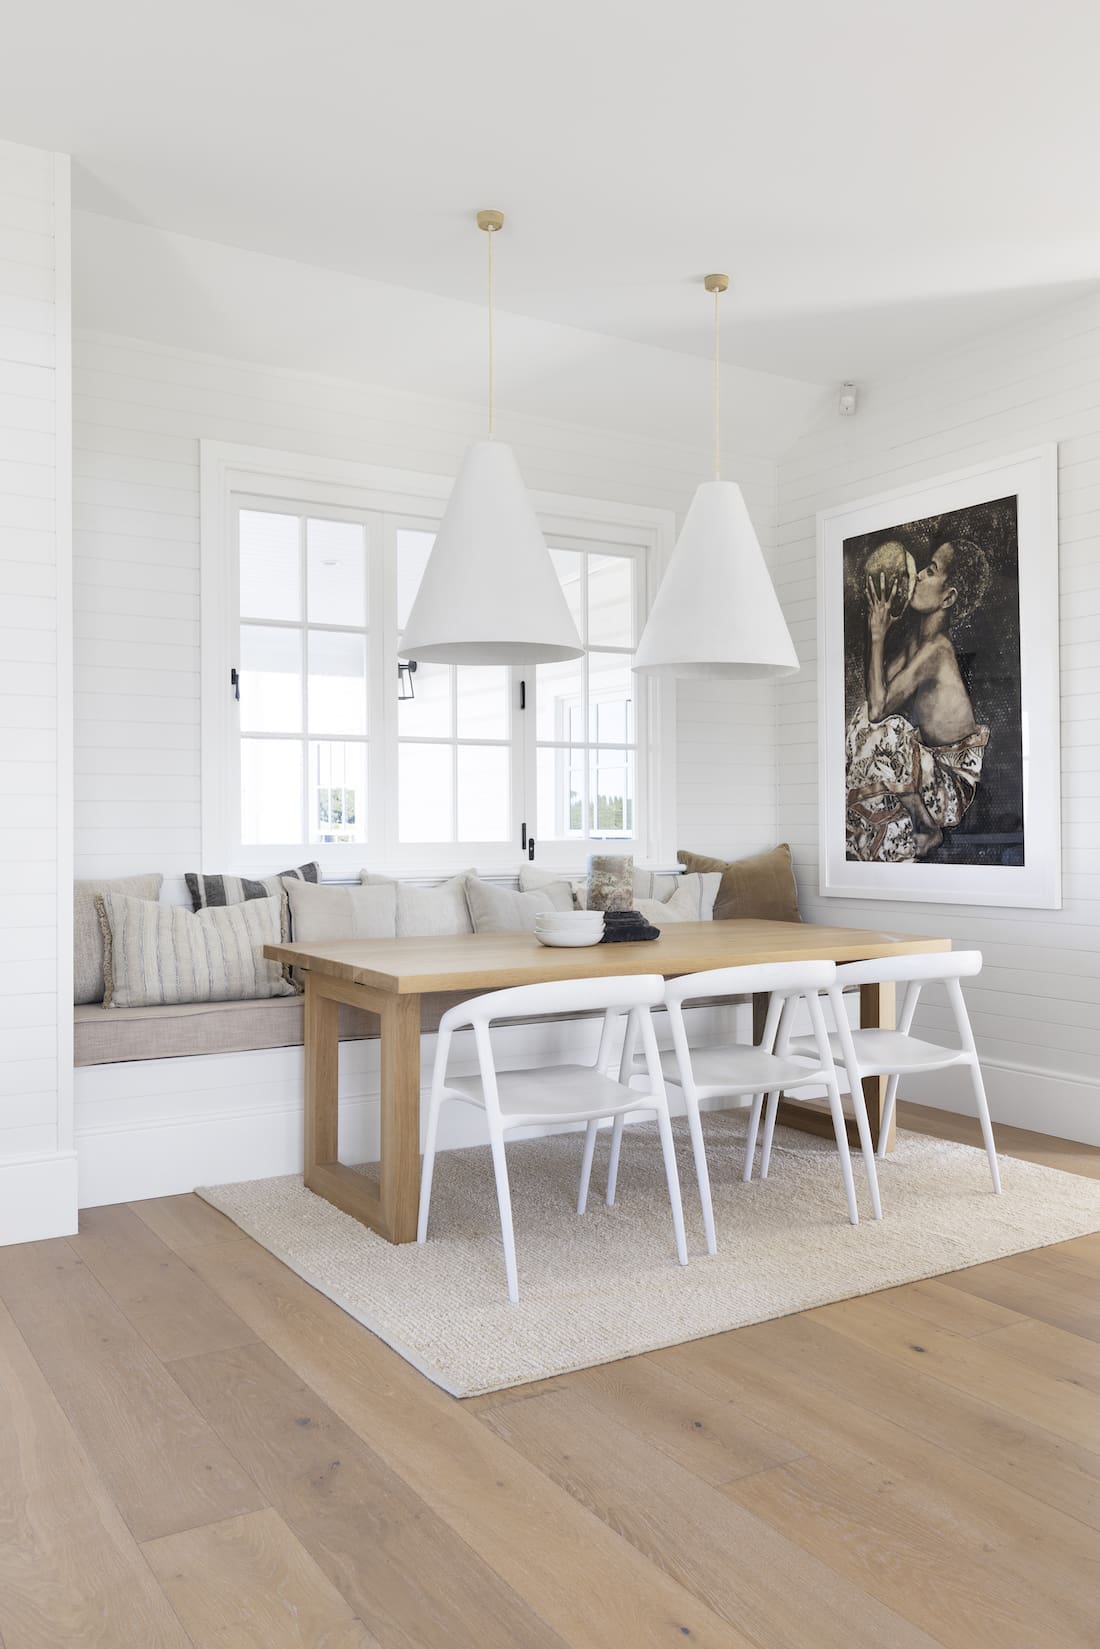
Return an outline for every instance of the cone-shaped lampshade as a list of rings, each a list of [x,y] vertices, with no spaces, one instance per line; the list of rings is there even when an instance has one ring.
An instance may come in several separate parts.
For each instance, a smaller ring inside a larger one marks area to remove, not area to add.
[[[510,446],[486,439],[471,446],[455,483],[401,642],[401,654],[424,661],[473,665],[504,665],[551,662],[581,656],[583,648]]]
[[[739,486],[732,482],[711,480],[698,486],[647,622],[634,661],[635,671],[681,677],[714,676],[736,679],[775,678],[798,670],[798,659]]]

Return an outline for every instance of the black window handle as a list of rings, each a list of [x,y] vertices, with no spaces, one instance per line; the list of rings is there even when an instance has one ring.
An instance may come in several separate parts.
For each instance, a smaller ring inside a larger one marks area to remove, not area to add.
[[[238,669],[234,667],[231,669],[230,676],[231,685],[233,689],[235,700],[240,701],[240,677]]]
[[[528,857],[530,861],[533,861],[535,857],[535,839],[532,835],[528,840]]]

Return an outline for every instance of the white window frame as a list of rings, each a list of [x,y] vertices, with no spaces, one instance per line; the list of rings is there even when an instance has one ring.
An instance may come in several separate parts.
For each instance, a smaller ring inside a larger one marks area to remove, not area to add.
[[[354,517],[402,514],[415,526],[439,520],[453,484],[451,477],[207,440],[200,441],[202,870],[257,875],[280,869],[296,855],[317,858],[326,877],[349,877],[363,864],[394,875],[441,876],[471,865],[470,844],[395,844],[392,832],[380,841],[376,807],[369,818],[367,843],[242,846],[235,827],[239,809],[234,787],[238,733],[229,672],[238,664],[239,640],[235,501],[243,495],[252,504],[314,506],[326,514],[346,510]],[[531,498],[548,540],[569,548],[573,541],[597,550],[615,544],[630,547],[638,554],[645,577],[636,581],[638,633],[672,548],[676,521],[671,511],[535,491]],[[675,846],[675,684],[641,676],[634,678],[644,699],[645,747],[640,741],[636,766],[636,803],[645,834],[628,845],[639,864],[671,865]],[[581,869],[590,847],[587,840],[538,842],[536,821],[527,818],[528,833],[536,835],[536,863],[543,868]],[[378,715],[396,718],[396,682],[382,676],[379,647],[371,646],[369,667],[376,714],[371,721],[371,763],[384,756],[374,738]],[[515,869],[522,857],[518,817],[514,839],[478,849],[477,868],[493,874]],[[517,797],[532,780],[536,738],[532,711],[525,739],[516,743],[526,771],[512,789]]]

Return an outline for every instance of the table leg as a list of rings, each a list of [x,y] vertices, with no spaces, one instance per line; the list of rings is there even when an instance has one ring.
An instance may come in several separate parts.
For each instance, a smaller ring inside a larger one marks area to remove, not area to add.
[[[892,1028],[896,1025],[895,986],[892,981],[860,987],[860,1025]],[[828,1111],[814,1104],[783,1099],[779,1106],[778,1121],[788,1127],[833,1138],[833,1126]],[[885,1077],[864,1078],[863,1086],[873,1142],[877,1150],[887,1081]],[[758,1042],[762,1036],[769,998],[766,994],[753,996],[753,1038]],[[848,1118],[847,1127],[850,1143],[859,1146],[858,1132],[854,1119]],[[892,1125],[886,1149],[894,1147],[894,1129]]]
[[[398,1244],[415,1241],[419,1208],[420,1154],[420,999],[416,996],[395,996],[383,1011],[381,1033],[381,1142],[380,1183],[383,1214],[389,1241]]]
[[[305,1123],[304,1180],[306,1187],[395,1244],[415,1240],[419,1203],[420,998],[384,996],[307,971],[305,1001]],[[338,1017],[340,1001],[379,1012],[381,1023],[381,1096],[379,1177],[377,1183],[338,1160]]]

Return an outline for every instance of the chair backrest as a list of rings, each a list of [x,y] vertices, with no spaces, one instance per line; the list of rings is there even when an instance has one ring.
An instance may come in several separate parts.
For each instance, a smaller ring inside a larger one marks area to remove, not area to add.
[[[682,976],[666,983],[664,996],[667,1005],[679,1007],[700,997],[763,994],[780,997],[824,990],[833,985],[837,971],[833,961],[809,961],[747,965],[703,971]]]
[[[486,1026],[494,1022],[547,1014],[654,1007],[663,1001],[664,981],[660,974],[587,978],[519,986],[486,993],[456,1005],[443,1016],[439,1029],[449,1032],[469,1027]]]
[[[969,951],[915,954],[897,957],[875,959],[837,966],[835,983],[840,989],[867,984],[890,981],[932,983],[974,976],[981,971],[983,958],[980,951]]]

